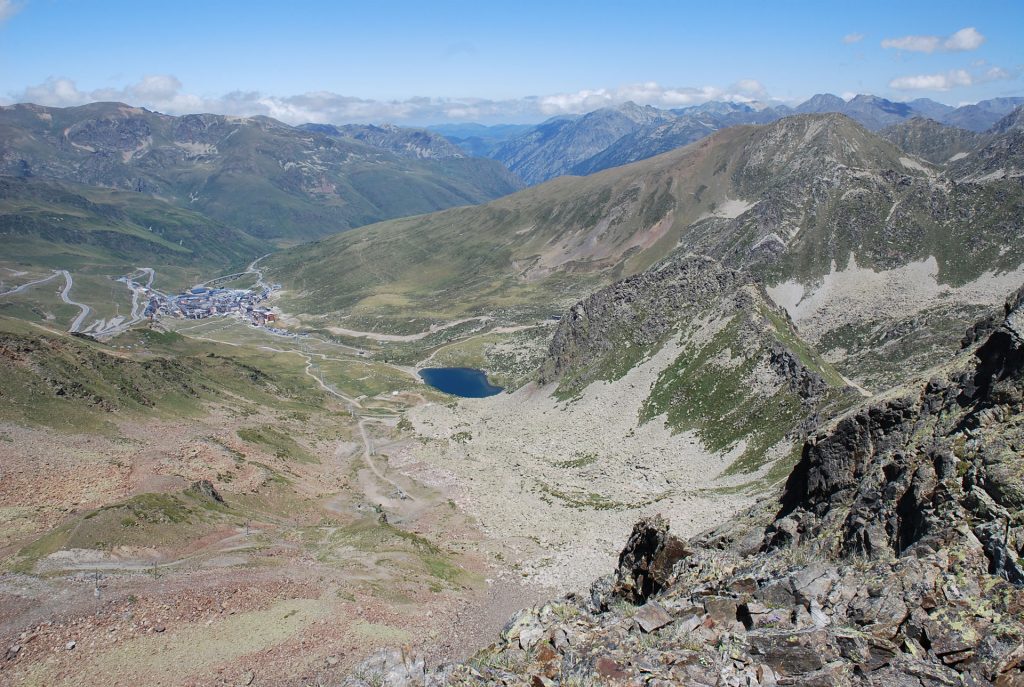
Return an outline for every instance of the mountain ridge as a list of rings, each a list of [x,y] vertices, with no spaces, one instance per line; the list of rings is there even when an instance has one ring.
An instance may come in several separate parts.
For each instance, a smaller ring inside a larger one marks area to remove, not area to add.
[[[413,159],[352,138],[335,138],[289,126],[267,117],[246,118],[204,114],[175,117],[117,103],[95,103],[75,108],[49,108],[22,104],[0,108],[0,174],[32,175],[146,193],[180,206],[200,211],[215,221],[232,225],[260,238],[288,240],[316,237],[387,217],[413,214],[490,199],[518,189],[520,183],[496,162],[455,156],[451,148],[446,159]]]
[[[882,364],[862,365],[854,354],[842,372],[862,385],[879,383],[859,376],[866,370],[883,377],[923,350],[909,340],[910,321],[930,307],[941,313],[945,328],[961,327],[991,303],[991,289],[1020,270],[1024,259],[1017,236],[1024,195],[1010,180],[964,164],[979,158],[976,151],[944,170],[917,159],[841,114],[796,115],[770,124],[733,127],[669,153],[585,177],[563,177],[485,205],[375,225],[270,257],[266,268],[287,287],[282,297],[294,311],[311,313],[310,324],[341,316],[385,328],[415,317],[428,323],[498,312],[514,321],[550,314],[552,306],[567,307],[593,290],[647,269],[674,251],[710,256],[731,268],[748,269],[765,281],[776,302],[784,303],[811,339],[834,341],[830,354],[841,360],[870,335],[871,293],[863,284],[878,282],[877,288],[920,289],[921,296],[888,313],[878,312],[879,324],[908,347]],[[1014,130],[987,140],[991,166],[1005,166],[1015,141]],[[857,305],[838,306],[845,292]],[[851,280],[847,286],[833,290],[836,280]],[[959,250],[968,241],[972,251]]]
[[[746,103],[712,101],[692,107],[664,110],[627,103],[617,108],[605,108],[585,114],[548,120],[490,150],[475,149],[501,161],[531,185],[565,174],[588,174],[653,156],[692,142],[722,128],[743,124],[764,124],[792,114],[822,114],[831,112],[845,114],[871,130],[879,130],[921,116],[977,133],[986,131],[1014,108],[1024,103],[1024,98],[997,98],[955,108],[924,98],[903,103],[861,93],[848,101],[829,93],[815,95],[792,108],[783,104],[754,107]],[[612,112],[632,113],[632,125],[613,125],[606,121]]]

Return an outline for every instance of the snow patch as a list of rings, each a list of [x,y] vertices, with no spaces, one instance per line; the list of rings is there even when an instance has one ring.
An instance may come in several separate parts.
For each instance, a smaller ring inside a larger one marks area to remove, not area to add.
[[[907,168],[923,172],[927,174],[931,174],[931,171],[923,165],[917,161],[907,157],[900,157],[899,160]]]
[[[845,269],[840,271],[833,260],[829,274],[824,276],[819,283],[807,285],[791,280],[766,288],[770,297],[788,312],[810,343],[815,343],[826,333],[847,324],[857,324],[881,317],[909,316],[933,306],[939,302],[978,305],[997,305],[1024,280],[1024,264],[1012,271],[998,273],[994,271],[985,272],[976,279],[959,287],[952,287],[938,282],[939,266],[935,256],[891,270],[878,271],[859,267],[852,255]]]
[[[738,217],[756,205],[755,203],[737,199],[728,199],[728,198],[717,206],[713,214],[713,216],[731,219]]]

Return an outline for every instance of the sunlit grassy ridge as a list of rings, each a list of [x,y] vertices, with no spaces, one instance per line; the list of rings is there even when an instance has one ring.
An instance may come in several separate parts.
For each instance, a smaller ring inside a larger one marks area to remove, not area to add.
[[[150,195],[92,187],[70,182],[2,177],[0,181],[0,233],[6,244],[3,258],[14,262],[70,270],[89,269],[119,272],[145,265],[170,265],[212,269],[242,266],[270,249],[268,244],[192,210],[183,209]]]
[[[713,256],[730,265],[748,267],[771,281],[815,281],[854,256],[861,267],[884,269],[935,256],[943,283],[960,284],[992,269],[1013,269],[1024,260],[1014,222],[1024,204],[1024,191],[1008,183],[957,185],[942,179],[942,172],[915,162],[890,143],[838,114],[786,118],[770,125],[729,128],[689,146],[644,161],[581,178],[564,177],[487,204],[372,225],[272,256],[265,265],[289,289],[284,301],[296,312],[339,315],[397,330],[408,317],[441,319],[499,310],[512,315],[562,303],[622,277],[642,271],[676,249]]]
[[[200,356],[196,346],[171,333],[143,332],[134,335],[136,343],[148,346],[153,355],[140,359],[91,340],[52,333],[0,316],[0,350],[5,351],[0,366],[4,401],[0,415],[5,420],[77,431],[109,429],[110,413],[121,412],[163,416],[188,415],[202,412],[202,402],[230,398],[282,408],[320,407],[326,396],[296,371],[275,370],[273,377],[243,358],[216,354],[207,349]]]
[[[482,159],[413,160],[350,138],[333,138],[287,125],[266,117],[241,118],[206,114],[175,117],[117,103],[96,103],[64,109],[19,104],[0,111],[0,133],[11,152],[0,164],[0,174],[76,181],[98,187],[123,189],[198,213],[211,221],[241,229],[253,236],[286,243],[311,238],[384,219],[480,202],[514,191],[521,184],[498,162]]]

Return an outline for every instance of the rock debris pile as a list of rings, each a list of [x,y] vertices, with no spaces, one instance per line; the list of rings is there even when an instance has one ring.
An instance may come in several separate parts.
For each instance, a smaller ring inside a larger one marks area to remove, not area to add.
[[[801,457],[778,499],[768,499],[715,530],[685,542],[671,535],[666,521],[657,515],[637,522],[613,574],[595,582],[589,595],[574,595],[517,613],[496,642],[466,663],[430,668],[402,651],[378,655],[342,683],[350,687],[369,685],[673,685],[1024,685],[1024,439],[1024,288],[1008,300],[1003,316],[966,336],[964,354],[927,383],[850,413],[806,441]]]

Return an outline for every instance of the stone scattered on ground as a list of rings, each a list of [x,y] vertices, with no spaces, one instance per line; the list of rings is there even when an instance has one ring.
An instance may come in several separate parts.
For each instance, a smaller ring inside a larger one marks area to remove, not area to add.
[[[642,519],[634,528],[614,573],[594,583],[589,595],[573,595],[517,613],[496,642],[469,661],[422,672],[414,657],[390,654],[349,677],[343,685],[588,685],[592,684],[769,686],[774,685],[994,685],[1005,687],[1024,684],[1024,494],[1024,341],[1017,325],[1024,310],[1024,288],[1011,298],[1001,321],[978,329],[960,358],[924,385],[852,412],[809,439],[779,499],[767,499],[714,530],[682,543],[669,534],[666,521],[658,516]]]

